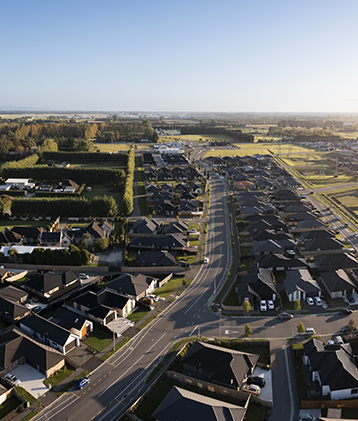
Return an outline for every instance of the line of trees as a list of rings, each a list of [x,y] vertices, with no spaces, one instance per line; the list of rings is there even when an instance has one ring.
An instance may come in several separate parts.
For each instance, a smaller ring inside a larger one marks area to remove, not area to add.
[[[239,129],[233,129],[222,127],[216,127],[209,125],[193,125],[189,126],[185,126],[181,127],[181,134],[184,135],[188,134],[211,135],[222,135],[231,137],[238,141],[247,143],[254,142],[254,136],[248,133],[244,133]]]
[[[92,259],[92,255],[89,251],[85,249],[81,249],[74,245],[70,245],[69,249],[51,249],[37,248],[32,251],[32,253],[26,253],[22,255],[22,259],[23,263],[27,264],[48,265],[64,265],[77,266],[88,265]],[[11,258],[14,260],[14,254]],[[17,261],[19,256],[16,256]]]
[[[34,165],[38,162],[39,158],[40,157],[36,154],[32,154],[25,158],[17,161],[9,161],[4,164],[1,168],[2,172],[5,169],[26,168],[33,165]]]
[[[41,167],[17,168],[1,168],[1,176],[5,178],[30,178],[39,182],[43,181],[50,182],[55,182],[64,179],[70,179],[79,184],[87,183],[87,185],[94,184],[103,184],[118,185],[123,184],[126,176],[124,169],[108,168],[78,168],[52,167],[45,166]]]
[[[114,162],[118,165],[123,166],[127,166],[128,156],[126,153],[119,153],[113,154],[97,152],[96,153],[90,152],[68,152],[64,151],[52,152],[47,151],[42,153],[42,160],[51,160],[59,162],[59,161],[63,162],[65,161],[69,162],[82,163],[95,163],[110,162]]]
[[[133,211],[133,183],[134,179],[135,161],[135,157],[134,148],[131,148],[128,153],[128,158],[126,176],[124,192],[123,199],[124,213],[129,216]]]
[[[88,201],[85,197],[38,198],[31,198],[31,200],[27,199],[17,198],[13,199],[11,209],[13,215],[20,216],[39,216],[43,215],[48,216],[56,216],[60,215],[64,217],[76,216],[83,217],[116,217],[118,214],[118,204],[112,196],[95,196],[92,201]]]

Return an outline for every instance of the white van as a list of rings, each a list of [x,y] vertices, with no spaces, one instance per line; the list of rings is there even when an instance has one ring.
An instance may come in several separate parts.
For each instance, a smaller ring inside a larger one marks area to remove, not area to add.
[[[304,335],[314,335],[315,333],[315,329],[311,327],[309,327],[305,329]]]

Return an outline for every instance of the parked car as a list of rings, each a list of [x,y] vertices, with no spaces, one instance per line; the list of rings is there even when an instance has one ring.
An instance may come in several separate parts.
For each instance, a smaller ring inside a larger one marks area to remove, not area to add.
[[[345,309],[340,309],[339,312],[340,315],[349,315],[353,313],[353,310],[349,308],[343,308]]]
[[[242,391],[244,391],[255,395],[259,395],[261,391],[260,387],[254,384],[244,384],[242,387]]]
[[[356,326],[353,326],[353,329],[350,329],[348,324],[343,326],[342,326],[340,330],[342,332],[346,332],[355,331],[357,329]]]
[[[307,327],[309,328],[306,328],[302,335],[314,335],[315,333],[315,329],[311,327]]]
[[[6,379],[10,381],[10,382],[16,386],[20,385],[21,383],[21,381],[14,375],[10,373],[7,373],[5,376]]]
[[[28,303],[26,303],[25,306],[26,308],[31,309],[32,309],[32,305]]]
[[[84,273],[80,273],[79,276],[80,279],[82,280],[89,279],[89,275],[88,275]]]
[[[41,306],[34,306],[32,309],[32,311],[36,313],[37,312],[41,311],[42,307],[41,309]]]
[[[355,299],[352,294],[347,294],[347,298],[350,303],[354,303],[355,301]]]
[[[142,303],[148,305],[152,305],[154,304],[154,300],[153,299],[149,297],[146,297],[142,299]]]
[[[274,303],[272,300],[267,300],[267,306],[269,310],[273,310],[275,308]]]
[[[358,233],[356,232],[352,235],[356,238],[358,237]]]
[[[203,261],[204,265],[205,264],[209,263],[209,258],[205,257]]]
[[[267,310],[266,300],[261,300],[260,303],[260,311],[264,312],[265,311]]]
[[[348,223],[345,223],[344,226],[344,228],[348,228],[349,227]]]
[[[341,220],[343,218],[339,215],[337,215],[336,219],[339,220]]]
[[[197,230],[195,229],[190,229],[189,232],[189,234],[198,234]]]
[[[78,380],[77,381],[75,387],[76,385],[76,389],[80,390],[81,389],[90,382],[90,378],[88,377],[83,377],[85,378],[81,378]]]
[[[293,318],[294,317],[293,314],[292,314],[285,312],[283,312],[279,314],[278,317],[281,320],[289,320]]]
[[[334,343],[335,345],[334,340],[328,340],[327,343],[327,345],[334,345]]]
[[[314,301],[317,306],[322,306],[322,301],[320,297],[314,297]]]
[[[313,298],[309,297],[308,298],[307,296],[306,301],[309,306],[313,306],[314,305],[314,301]]]
[[[265,379],[263,377],[255,376],[250,376],[252,377],[248,377],[246,381],[247,384],[253,384],[259,386],[261,388],[265,386]]]
[[[334,336],[333,339],[335,344],[342,344],[344,343],[342,337],[338,335],[336,336]]]
[[[156,295],[152,294],[150,295],[149,295],[145,298],[150,298],[154,300],[154,302],[157,302],[159,299]]]

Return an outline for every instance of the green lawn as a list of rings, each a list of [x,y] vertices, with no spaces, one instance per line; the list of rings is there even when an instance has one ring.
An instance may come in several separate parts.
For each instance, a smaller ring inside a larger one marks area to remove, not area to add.
[[[36,409],[34,410],[25,417],[21,419],[23,420],[20,421],[29,421],[39,412]]]
[[[181,277],[183,278],[173,278],[160,288],[156,289],[154,293],[159,296],[163,297],[167,297],[171,294],[180,286],[181,286],[185,277]]]
[[[59,370],[53,375],[43,381],[43,382],[48,388],[51,384],[51,388],[55,387],[76,371],[74,368],[66,364],[64,367]]]
[[[68,383],[62,388],[61,388],[59,392],[55,393],[59,396],[66,392],[70,389],[75,385],[76,381],[83,377],[88,376],[89,372],[90,371],[85,370],[82,372],[72,380]]]
[[[2,419],[4,417],[19,406],[21,403],[21,402],[16,396],[12,396],[0,405],[0,419]]]
[[[2,231],[7,227],[8,227],[10,231],[13,227],[18,226],[22,226],[41,227],[45,227],[51,222],[46,220],[36,221],[30,220],[26,221],[20,220],[10,220],[6,219],[4,220],[0,220],[0,231]]]
[[[98,352],[102,351],[111,344],[113,339],[112,336],[108,333],[101,330],[95,328],[93,332],[89,338],[84,341],[85,344]]]
[[[128,316],[126,318],[136,323],[139,321],[149,313],[151,311],[139,306],[133,313]]]
[[[157,314],[153,314],[141,324],[138,328],[140,330],[144,329],[149,323],[157,317]]]
[[[11,285],[18,287],[22,287],[20,286],[29,278],[26,276],[24,277],[19,279],[15,281],[11,282]]]
[[[17,389],[16,390],[22,398],[30,402],[30,406],[31,405],[36,402],[36,400],[33,396],[20,386],[19,386],[15,388]]]

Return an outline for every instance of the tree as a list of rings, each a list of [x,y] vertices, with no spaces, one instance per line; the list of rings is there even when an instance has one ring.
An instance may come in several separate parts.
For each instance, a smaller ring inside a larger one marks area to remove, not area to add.
[[[355,331],[356,329],[356,327],[354,319],[353,318],[351,319],[350,320],[348,324],[348,329],[351,331]]]
[[[297,324],[297,330],[299,334],[303,334],[305,332],[305,328],[302,322],[299,322],[298,326]]]
[[[295,303],[294,304],[294,310],[299,311],[301,310],[301,303],[299,299],[296,299]]]
[[[246,324],[245,329],[244,337],[245,336],[247,338],[251,336],[252,334],[252,330],[249,324]]]
[[[248,313],[252,308],[251,304],[248,300],[244,300],[243,305],[242,303],[242,307],[244,311],[244,312]]]

